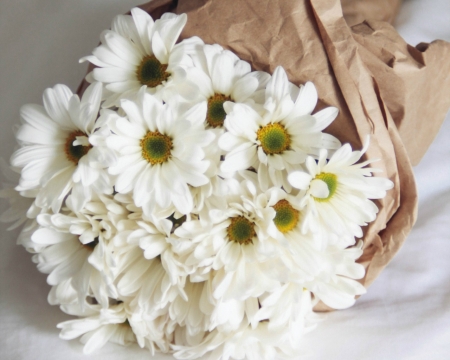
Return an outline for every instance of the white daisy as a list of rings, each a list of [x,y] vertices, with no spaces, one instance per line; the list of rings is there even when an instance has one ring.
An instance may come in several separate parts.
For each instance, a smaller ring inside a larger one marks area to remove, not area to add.
[[[291,185],[285,180],[287,173],[295,169],[297,165],[304,162],[308,154],[317,154],[319,148],[334,149],[340,147],[340,143],[335,137],[321,132],[337,117],[338,111],[335,107],[326,108],[311,116],[317,102],[317,93],[313,84],[309,83],[299,88],[289,82],[285,71],[279,66],[275,71],[265,90],[266,99],[264,106],[265,111],[260,113],[247,104],[236,104],[229,102],[225,103],[226,119],[224,123],[227,131],[219,140],[219,146],[228,153],[220,168],[225,172],[232,172],[254,167],[260,176],[262,182],[263,190],[267,188],[269,178],[275,186],[283,186],[289,190]]]
[[[258,195],[257,202],[261,207],[271,207],[275,210],[276,214],[272,221],[273,226],[268,226],[268,233],[279,241],[282,246],[277,247],[278,255],[286,267],[286,277],[280,279],[288,284],[292,284],[293,288],[289,288],[284,296],[297,296],[301,288],[313,292],[316,299],[323,300],[329,306],[335,308],[344,308],[353,305],[356,296],[365,293],[364,286],[353,280],[363,278],[365,271],[363,266],[354,262],[362,255],[361,244],[356,247],[346,249],[349,243],[343,242],[340,247],[331,246],[317,235],[313,233],[302,234],[301,226],[304,215],[298,204],[298,199],[277,188],[272,188],[267,191]],[[255,174],[251,172],[242,172],[244,176],[249,179],[256,178]],[[274,293],[280,293],[278,288]],[[266,314],[265,310],[259,313]]]
[[[132,329],[127,319],[127,315],[124,309],[124,303],[119,304],[112,306],[107,309],[92,307],[90,316],[84,317],[79,319],[66,321],[58,324],[57,327],[61,329],[60,338],[67,340],[71,340],[81,336],[80,341],[84,344],[83,353],[89,354],[102,347],[108,342],[112,342],[122,345],[129,345],[137,342]],[[73,315],[85,316],[85,312],[74,311],[70,313]]]
[[[267,231],[270,236],[278,240],[283,246],[288,246],[288,240],[297,235],[293,235],[293,230],[299,229],[303,217],[301,213],[301,209],[298,205],[298,201],[297,197],[290,194],[280,187],[272,187],[263,192],[259,188],[258,193],[255,197],[258,205],[264,208],[273,208],[275,211],[275,215],[271,222],[267,223]],[[261,185],[260,175],[252,171],[240,171],[239,174],[241,177],[254,184]]]
[[[353,237],[363,237],[362,227],[375,220],[378,209],[374,202],[368,199],[381,199],[386,195],[386,191],[392,188],[393,184],[390,180],[380,177],[372,177],[372,173],[380,171],[377,169],[364,167],[377,160],[369,160],[357,163],[367,150],[369,142],[366,140],[366,146],[360,151],[353,151],[348,143],[339,148],[327,162],[328,151],[322,149],[318,161],[311,157],[307,158],[306,165],[308,172],[295,171],[288,175],[288,179],[292,186],[298,189],[304,190],[304,196],[300,202],[300,206],[304,208],[305,216],[302,227],[304,233],[310,230],[326,237],[326,231],[335,234],[343,240],[347,239],[349,246],[354,242]]]
[[[36,199],[36,205],[42,208],[51,207],[54,212],[58,212],[64,199],[71,191],[77,209],[81,209],[84,203],[90,199],[93,192],[104,193],[112,193],[112,187],[109,178],[103,168],[98,166],[98,157],[102,150],[93,146],[90,142],[91,135],[95,134],[98,114],[101,98],[101,84],[95,83],[87,89],[81,100],[64,85],[58,85],[45,91],[43,97],[44,107],[37,105],[26,105],[21,110],[21,115],[24,123],[19,129],[16,136],[23,146],[12,155],[11,161],[12,165],[21,169],[21,178],[16,190],[20,191],[39,190]]]
[[[119,158],[117,164],[109,168],[110,173],[118,176],[115,185],[115,190],[120,193],[127,193],[132,192],[135,204],[143,209],[148,215],[157,211],[170,209],[169,214],[176,209],[182,214],[187,214],[193,209],[193,201],[188,185],[195,187],[207,184],[209,180],[205,173],[209,165],[204,153],[203,148],[213,140],[214,136],[212,132],[205,130],[203,124],[205,108],[200,105],[195,106],[185,113],[180,113],[178,108],[167,104],[163,104],[151,95],[141,91],[139,104],[123,99],[122,106],[128,118],[117,117],[116,121],[110,125],[115,133],[107,138],[107,143],[109,147],[117,151]]]
[[[119,15],[114,19],[110,30],[104,31],[101,36],[101,45],[94,50],[92,55],[84,57],[80,61],[88,61],[97,66],[92,73],[92,78],[96,81],[102,82],[112,94],[103,106],[119,105],[119,99],[135,95],[144,84],[146,91],[167,102],[175,92],[191,99],[196,96],[196,87],[186,79],[185,68],[192,66],[192,61],[187,55],[188,49],[203,45],[200,39],[196,38],[187,39],[179,44],[175,44],[187,20],[186,14],[177,15],[170,13],[163,14],[161,18],[154,22],[149,14],[138,8],[132,8],[131,15]]]
[[[261,207],[255,200],[256,188],[250,181],[245,181],[236,190],[236,194],[231,194],[226,198],[227,208],[212,210],[210,214],[210,221],[206,226],[197,220],[187,221],[174,232],[181,238],[191,239],[196,245],[190,257],[186,259],[186,263],[197,268],[195,274],[190,274],[194,281],[202,281],[208,278],[208,273],[213,269],[212,290],[214,298],[226,301],[231,299],[244,300],[250,297],[256,297],[266,291],[271,291],[279,286],[279,279],[284,269],[281,262],[276,256],[278,243],[268,235],[267,228],[276,214],[272,207]]]
[[[251,67],[249,63],[241,60],[232,52],[224,49],[219,44],[201,46],[193,55],[195,67],[188,69],[188,77],[197,84],[199,91],[199,96],[207,105],[206,123],[209,127],[222,129],[226,114],[224,108],[224,102],[229,101],[240,103],[246,103],[255,104],[254,99],[259,91],[263,89],[271,75],[259,71],[251,72]]]

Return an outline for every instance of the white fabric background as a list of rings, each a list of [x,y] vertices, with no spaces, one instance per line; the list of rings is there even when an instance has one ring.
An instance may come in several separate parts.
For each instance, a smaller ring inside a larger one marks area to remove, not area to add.
[[[423,160],[415,169],[420,198],[418,221],[400,253],[352,309],[329,314],[324,322],[304,339],[305,347],[315,354],[300,358],[315,359],[409,359],[450,359],[450,116]],[[42,90],[57,83],[63,83],[75,90],[85,71],[85,65],[78,65],[78,58],[87,54],[97,45],[100,32],[108,27],[114,15],[125,12],[144,0],[0,0],[0,156],[8,159],[16,146],[12,134],[12,125],[18,123],[19,106],[26,103],[41,103]],[[139,359],[150,358],[148,353],[136,347],[126,349],[110,344],[91,356],[82,355],[82,345],[76,340],[68,342],[59,339],[56,324],[70,318],[57,308],[47,304],[46,299],[49,288],[45,280],[46,276],[38,272],[25,250],[15,245],[17,232],[7,232],[5,224],[0,224],[0,359],[10,360]],[[405,0],[396,27],[409,43],[428,42],[438,38],[450,41],[450,0]],[[172,359],[170,356],[157,355],[155,359]],[[0,213],[6,209],[6,204],[1,202]]]

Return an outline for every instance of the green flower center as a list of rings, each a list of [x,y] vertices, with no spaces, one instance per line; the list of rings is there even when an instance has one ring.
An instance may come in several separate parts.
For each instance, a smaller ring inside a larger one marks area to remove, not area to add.
[[[80,145],[74,146],[73,143],[76,139],[76,137],[87,136],[85,133],[80,130],[78,130],[69,134],[66,140],[65,145],[65,151],[66,157],[76,165],[78,165],[79,160],[88,153],[88,152],[92,147],[91,145],[87,146]]]
[[[166,72],[168,64],[163,64],[153,55],[149,55],[144,57],[141,63],[137,68],[136,72],[137,78],[142,85],[146,85],[149,87],[155,87],[161,84],[169,78],[170,73]]]
[[[167,161],[171,154],[172,147],[172,142],[171,138],[166,135],[164,135],[157,131],[153,132],[149,131],[145,136],[145,137],[141,139],[140,143],[142,150],[142,155],[147,161],[153,165],[161,164]]]
[[[269,155],[276,154],[280,154],[289,149],[291,140],[289,135],[286,130],[284,126],[279,123],[271,123],[259,129],[257,133],[257,138],[260,142],[263,149],[265,153]]]
[[[254,229],[254,224],[247,219],[243,216],[239,216],[237,217],[231,218],[231,222],[227,229],[228,237],[230,241],[234,241],[240,244],[247,244],[252,243],[252,239],[257,235]]]
[[[207,110],[207,114],[206,121],[210,126],[215,128],[218,127],[222,127],[226,116],[226,113],[223,106],[224,102],[228,101],[232,101],[230,97],[222,94],[215,94],[208,99]]]
[[[326,183],[327,186],[329,191],[329,195],[325,198],[320,198],[314,197],[315,201],[322,202],[328,201],[335,193],[337,188],[337,177],[335,174],[331,173],[321,173],[317,175],[316,175],[314,179],[322,180],[322,181]]]
[[[274,222],[279,231],[283,233],[287,233],[296,227],[299,221],[300,212],[292,207],[288,201],[283,199],[276,203],[273,207],[276,211],[276,215],[274,219]]]

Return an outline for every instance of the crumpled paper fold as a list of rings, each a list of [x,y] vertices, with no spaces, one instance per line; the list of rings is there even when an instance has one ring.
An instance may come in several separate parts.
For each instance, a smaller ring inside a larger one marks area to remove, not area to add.
[[[402,0],[341,0],[344,17],[347,23],[351,26],[358,24],[366,20],[372,20],[385,21],[393,24],[393,22],[400,9]]]

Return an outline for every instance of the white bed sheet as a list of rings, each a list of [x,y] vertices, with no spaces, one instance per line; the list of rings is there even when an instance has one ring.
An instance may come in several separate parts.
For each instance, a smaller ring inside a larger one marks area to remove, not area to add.
[[[423,160],[414,170],[419,190],[419,219],[402,250],[353,308],[329,314],[324,322],[304,339],[305,347],[312,353],[301,359],[396,359],[450,359],[450,117],[448,115],[443,127]],[[11,129],[17,123],[20,105],[27,103],[40,103],[43,90],[57,83],[68,84],[74,91],[85,72],[85,66],[77,65],[77,60],[91,51],[96,46],[100,32],[108,27],[114,15],[122,13],[143,1],[136,0],[0,0],[0,156],[8,159],[15,147]],[[25,250],[15,245],[17,232],[7,232],[5,224],[0,224],[0,231],[0,359],[7,360],[143,359],[150,358],[148,353],[136,347],[124,348],[111,344],[90,356],[82,355],[82,345],[76,340],[68,342],[59,339],[56,324],[69,318],[57,308],[47,304],[46,299],[49,288],[45,280],[46,276],[38,272]],[[428,42],[438,38],[450,41],[450,0],[406,0],[396,24],[399,31],[409,43]],[[171,356],[157,355],[155,360],[171,359]],[[7,207],[4,203],[0,203],[0,213]]]

